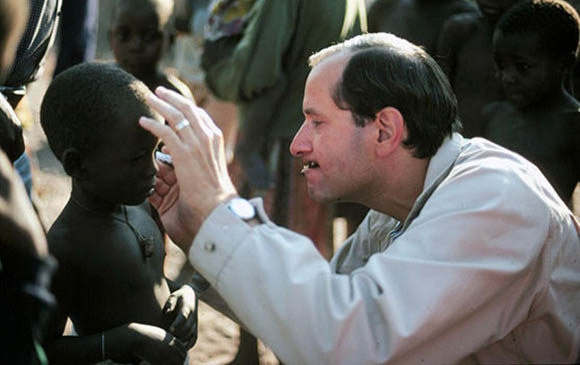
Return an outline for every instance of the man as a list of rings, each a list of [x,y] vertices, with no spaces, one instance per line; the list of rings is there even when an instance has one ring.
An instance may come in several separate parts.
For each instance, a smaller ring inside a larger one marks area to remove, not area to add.
[[[291,145],[291,152],[302,159],[309,193],[317,201],[353,200],[372,208],[365,220],[328,264],[318,253],[307,238],[271,224],[258,203],[239,200],[226,173],[221,135],[206,114],[174,94],[161,89],[149,102],[171,123],[169,128],[142,117],[141,125],[163,139],[172,155],[175,171],[162,165],[155,194],[151,198],[174,241],[186,251],[192,264],[212,286],[203,294],[216,290],[243,324],[273,349],[283,361],[291,364],[454,363],[559,363],[576,361],[580,342],[580,244],[578,223],[537,168],[523,158],[483,139],[464,140],[457,132],[456,100],[441,69],[422,49],[389,34],[366,34],[326,49],[310,58],[313,67],[306,84],[303,108],[306,119]]]

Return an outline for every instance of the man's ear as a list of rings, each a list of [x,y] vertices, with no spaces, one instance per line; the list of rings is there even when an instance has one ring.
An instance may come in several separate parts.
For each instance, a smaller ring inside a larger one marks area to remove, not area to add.
[[[86,172],[83,166],[83,156],[81,152],[77,149],[72,147],[67,149],[63,152],[62,158],[62,162],[65,172],[74,179],[81,180],[85,179],[86,175]]]
[[[378,133],[376,142],[378,156],[386,156],[396,149],[406,137],[406,128],[403,117],[398,109],[391,107],[385,107],[378,112],[375,120]]]

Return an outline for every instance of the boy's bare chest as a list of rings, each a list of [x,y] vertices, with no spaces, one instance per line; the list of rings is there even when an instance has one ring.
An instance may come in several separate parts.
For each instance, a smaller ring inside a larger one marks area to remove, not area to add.
[[[84,260],[77,260],[71,273],[75,276],[75,310],[70,315],[78,326],[84,330],[97,328],[104,324],[115,325],[129,321],[138,321],[159,325],[165,325],[161,309],[170,293],[164,274],[163,266],[165,254],[163,237],[152,218],[133,211],[128,214],[130,220],[127,222],[115,219],[96,222],[82,244],[85,257]],[[144,249],[144,244],[150,245]],[[147,243],[142,243],[145,238]],[[90,316],[85,315],[92,312]]]

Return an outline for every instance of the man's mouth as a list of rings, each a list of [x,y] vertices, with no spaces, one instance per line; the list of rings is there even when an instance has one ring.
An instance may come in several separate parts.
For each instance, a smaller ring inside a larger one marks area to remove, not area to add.
[[[307,171],[312,168],[317,168],[320,166],[316,163],[317,162],[311,161],[304,163],[301,171],[301,175],[304,175],[306,172]]]

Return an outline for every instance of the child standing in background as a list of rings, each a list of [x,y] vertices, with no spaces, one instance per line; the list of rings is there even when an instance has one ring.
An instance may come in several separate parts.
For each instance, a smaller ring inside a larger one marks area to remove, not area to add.
[[[573,7],[560,0],[523,0],[507,12],[498,23],[493,38],[493,52],[498,75],[503,87],[507,100],[490,104],[483,110],[483,117],[488,120],[485,137],[522,155],[537,165],[552,184],[562,199],[571,206],[572,193],[580,179],[580,103],[565,89],[564,82],[576,63],[579,43],[579,17]]]
[[[438,60],[446,73],[458,99],[459,115],[463,125],[463,135],[466,137],[483,136],[484,121],[481,116],[481,111],[484,106],[503,97],[500,83],[495,76],[495,72],[492,51],[492,36],[496,23],[502,14],[518,0],[475,0],[480,12],[460,14],[452,17],[443,25],[440,36],[437,49]]]
[[[160,63],[163,56],[172,43],[175,36],[173,12],[173,0],[116,0],[115,13],[109,37],[111,46],[116,60],[120,67],[142,81],[152,90],[159,86],[174,90],[193,100],[193,96],[187,85],[176,77],[160,69]]]

